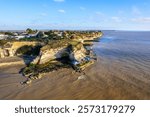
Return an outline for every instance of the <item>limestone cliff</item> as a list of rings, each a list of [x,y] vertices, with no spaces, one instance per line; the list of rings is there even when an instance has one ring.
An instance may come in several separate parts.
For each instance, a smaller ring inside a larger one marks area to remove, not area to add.
[[[86,54],[86,50],[83,45],[84,44],[78,43],[76,46],[74,45],[69,44],[66,46],[54,48],[50,48],[49,50],[48,48],[47,45],[41,48],[41,50],[39,56],[37,56],[37,58],[31,63],[36,64],[43,64],[50,61],[58,59],[62,59],[60,58],[68,56],[69,57],[71,61],[75,61],[75,60],[79,62],[81,62],[86,55],[84,54]],[[46,48],[47,48],[46,50],[45,48]]]
[[[102,36],[102,33],[97,32],[93,33],[92,33],[88,35],[83,34],[79,36],[81,37],[73,35],[75,36],[74,37],[72,40],[63,40],[54,42],[46,45],[42,47],[39,55],[32,63],[35,64],[43,64],[50,61],[57,59],[59,59],[65,56],[68,56],[70,60],[71,60],[73,64],[80,63],[82,63],[89,55],[86,54],[88,53],[86,47],[85,49],[84,45],[88,43],[86,42],[84,41],[91,41]],[[87,42],[89,43],[87,44],[91,43],[93,42]],[[73,63],[74,62],[76,63]]]
[[[40,44],[39,42],[31,42],[23,41],[25,42],[21,41],[16,41],[14,42],[8,42],[4,45],[2,45],[4,46],[0,48],[0,58],[2,58],[16,56],[16,51],[20,48],[27,45],[28,46],[33,46],[33,47],[37,45],[41,45]]]
[[[38,39],[37,37],[36,41],[31,40],[29,41],[18,41],[8,42],[6,43],[2,46],[0,46],[0,58],[2,58],[21,55],[25,55],[26,56],[21,56],[24,60],[26,67],[22,70],[22,74],[27,77],[28,77],[26,81],[21,83],[26,84],[31,83],[31,79],[32,80],[40,78],[41,74],[42,74],[56,70],[62,68],[72,68],[78,72],[79,71],[80,72],[84,70],[87,66],[91,65],[94,61],[93,57],[93,53],[91,49],[87,49],[93,42],[93,40],[102,36],[102,32],[86,31],[51,31],[46,33],[48,35],[47,39]],[[25,62],[29,60],[31,62]]]

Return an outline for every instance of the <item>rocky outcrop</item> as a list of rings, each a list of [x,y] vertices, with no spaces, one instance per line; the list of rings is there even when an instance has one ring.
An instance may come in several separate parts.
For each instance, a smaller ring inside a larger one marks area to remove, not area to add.
[[[78,39],[77,37],[70,41],[65,44],[63,42],[63,46],[59,47],[59,44],[58,47],[52,48],[48,46],[52,46],[50,45],[46,45],[41,48],[41,51],[39,55],[32,63],[35,64],[43,64],[50,61],[57,59],[59,59],[65,56],[68,56],[69,58],[72,62],[72,64],[78,64],[82,63],[86,58],[87,61],[87,52],[88,54],[86,47],[85,49],[84,44],[86,44],[85,40],[86,41],[91,41],[102,36],[102,33],[97,32],[93,33],[89,35],[81,36],[83,38]],[[87,43],[91,43],[93,42],[89,42]],[[89,54],[91,54],[90,52]]]
[[[39,63],[37,64],[43,64],[50,61],[61,58],[65,53],[69,54],[67,52],[67,48],[61,47],[62,48],[59,47],[55,49],[42,50],[42,48],[38,57],[37,55],[37,58],[31,63],[35,64]]]
[[[54,48],[48,49],[42,49],[46,47],[41,48],[41,51],[39,55],[32,63],[35,64],[43,64],[53,60],[60,59],[63,57],[68,56],[71,61],[76,61],[80,62],[83,61],[86,56],[86,52],[87,52],[85,48],[82,43],[77,42],[79,43],[78,44],[74,46],[74,45],[69,44],[66,46],[60,47],[53,49]],[[48,46],[47,44],[46,46]]]
[[[10,54],[8,50],[6,49],[1,49],[0,47],[0,58],[8,57]]]
[[[41,43],[35,42],[7,42],[4,46],[0,48],[0,58],[11,57],[16,55],[16,51],[20,48],[26,45],[30,46],[34,46],[33,47],[40,44]]]
[[[49,40],[43,40],[41,43],[41,40],[40,40],[36,42],[22,41],[10,42],[6,43],[3,47],[0,48],[0,58],[1,58],[19,55],[28,55],[26,56],[22,56],[26,65],[26,67],[22,70],[22,74],[27,77],[27,81],[20,83],[23,84],[30,84],[32,80],[36,79],[41,78],[41,74],[45,74],[45,73],[57,70],[61,68],[72,68],[77,72],[83,72],[84,69],[90,65],[94,63],[94,61],[91,49],[87,49],[87,46],[91,45],[92,41],[101,36],[102,34],[101,32],[83,31],[70,31],[66,32],[66,35],[62,33],[61,36],[63,38],[53,38],[58,36],[58,33],[57,36],[52,33],[49,34]],[[86,78],[80,77],[77,79],[84,79]],[[28,59],[26,58],[29,58],[30,62],[26,62]],[[35,52],[39,52],[34,55]],[[38,48],[35,47],[38,46]]]
[[[83,61],[83,60],[86,56],[86,50],[83,45],[82,43],[78,43],[80,44],[76,45],[76,47],[72,47],[72,51],[70,51],[69,56],[70,60],[72,61],[76,61],[80,62]]]

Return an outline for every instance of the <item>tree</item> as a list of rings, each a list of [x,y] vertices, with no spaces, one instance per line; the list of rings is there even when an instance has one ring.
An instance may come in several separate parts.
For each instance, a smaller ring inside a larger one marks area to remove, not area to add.
[[[44,33],[40,31],[37,35],[37,38],[43,38],[44,37]]]
[[[27,30],[26,28],[26,32],[29,34],[32,34],[34,31],[32,29],[28,28]]]
[[[13,36],[15,35],[11,32],[5,32],[5,35]]]

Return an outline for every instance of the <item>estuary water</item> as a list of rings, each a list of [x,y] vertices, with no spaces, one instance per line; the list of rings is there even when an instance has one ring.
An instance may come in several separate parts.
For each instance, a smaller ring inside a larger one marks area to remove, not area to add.
[[[92,74],[97,74],[96,77],[97,81],[98,79],[103,81],[107,88],[106,90],[110,93],[111,90],[112,92],[109,96],[113,98],[112,95],[116,96],[119,99],[123,98],[136,99],[140,98],[141,99],[150,99],[150,32],[146,32],[120,31],[104,31],[104,36],[100,39],[99,43],[95,43],[94,48],[99,59],[98,60],[95,71],[93,68],[93,71],[97,72]]]

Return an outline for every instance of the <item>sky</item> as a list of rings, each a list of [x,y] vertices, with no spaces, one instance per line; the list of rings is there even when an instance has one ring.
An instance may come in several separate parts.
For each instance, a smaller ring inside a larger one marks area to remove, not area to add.
[[[38,29],[76,29],[83,30],[87,29],[106,30],[150,30],[150,0],[0,0],[0,30],[23,30],[27,28]]]

